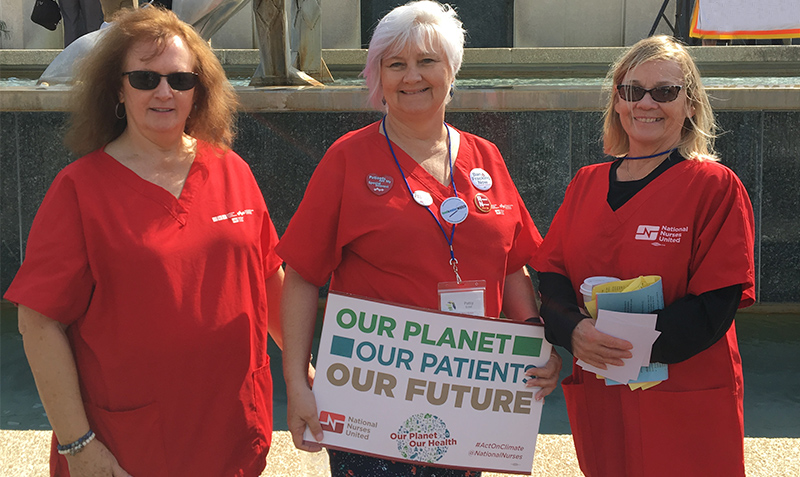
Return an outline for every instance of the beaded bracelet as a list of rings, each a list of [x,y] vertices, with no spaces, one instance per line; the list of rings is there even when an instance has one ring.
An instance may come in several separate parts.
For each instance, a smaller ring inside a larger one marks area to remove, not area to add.
[[[57,445],[57,450],[59,454],[64,455],[68,454],[72,456],[76,455],[78,453],[96,437],[95,433],[90,429],[87,433],[77,440],[69,444],[65,445]]]

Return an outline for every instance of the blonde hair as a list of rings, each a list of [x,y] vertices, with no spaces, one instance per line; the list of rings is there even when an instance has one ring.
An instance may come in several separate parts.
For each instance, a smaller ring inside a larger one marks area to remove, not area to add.
[[[454,9],[449,5],[427,0],[409,2],[394,9],[382,18],[373,33],[369,46],[365,68],[362,72],[369,90],[368,102],[377,109],[383,109],[382,100],[382,86],[380,76],[381,61],[385,57],[391,57],[401,52],[407,45],[413,45],[423,51],[432,51],[437,44],[441,46],[454,79],[462,64],[466,32]]]
[[[185,125],[184,133],[225,150],[229,149],[234,137],[234,115],[237,105],[236,95],[227,79],[223,68],[205,40],[189,25],[178,19],[174,12],[158,7],[147,7],[133,10],[125,8],[114,15],[112,25],[78,68],[71,100],[71,116],[64,142],[76,155],[81,156],[100,148],[120,136],[127,126],[127,118],[117,119],[116,113],[123,77],[123,69],[129,51],[137,44],[151,42],[155,45],[154,57],[162,53],[167,46],[168,40],[176,36],[181,38],[194,59],[199,81],[194,91],[195,106]]]
[[[694,114],[685,119],[678,147],[679,152],[688,159],[707,160],[718,160],[714,148],[717,127],[707,94],[702,84],[697,66],[683,45],[671,37],[662,35],[651,37],[641,40],[634,45],[614,63],[606,79],[606,90],[608,101],[604,116],[603,136],[604,152],[612,156],[623,156],[629,152],[629,138],[622,126],[619,115],[615,110],[615,105],[619,98],[616,92],[616,88],[630,71],[647,62],[658,60],[672,61],[678,65],[683,73],[683,88],[689,103],[689,108]]]

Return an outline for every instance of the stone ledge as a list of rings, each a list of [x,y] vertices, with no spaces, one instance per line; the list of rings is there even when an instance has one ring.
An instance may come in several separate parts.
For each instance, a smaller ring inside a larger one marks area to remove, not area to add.
[[[524,74],[557,75],[568,77],[604,77],[611,63],[627,48],[615,47],[582,47],[574,48],[466,48],[460,77],[506,77]],[[762,46],[740,46],[688,47],[704,76],[798,76],[797,66],[800,62],[800,45],[775,46],[766,45]],[[0,49],[0,65],[9,71],[42,72],[61,50],[20,50]],[[366,59],[367,49],[322,49],[322,56],[334,75],[353,77],[360,73]],[[255,69],[259,62],[259,51],[255,49],[220,49],[215,51],[225,69]]]
[[[603,94],[600,86],[549,85],[545,86],[514,86],[499,88],[481,88],[473,87],[460,89],[448,107],[448,111],[511,111],[546,110],[597,111],[604,107]],[[336,86],[332,87],[236,87],[243,112],[335,111],[373,111],[367,103],[367,89],[362,86]],[[779,87],[707,87],[714,111],[764,110],[769,111],[800,110],[800,87],[783,86]],[[50,87],[9,87],[0,89],[0,111],[66,111],[68,107],[69,86],[58,85]]]

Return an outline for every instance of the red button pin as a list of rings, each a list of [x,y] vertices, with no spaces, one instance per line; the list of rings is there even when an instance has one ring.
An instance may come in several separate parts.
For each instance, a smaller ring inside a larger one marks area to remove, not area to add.
[[[390,176],[383,176],[375,174],[368,174],[366,177],[366,184],[369,189],[375,194],[379,196],[383,195],[389,191],[393,186],[393,178]]]
[[[489,213],[491,210],[491,202],[489,198],[485,194],[481,193],[477,193],[474,198],[474,202],[477,210],[483,213]]]

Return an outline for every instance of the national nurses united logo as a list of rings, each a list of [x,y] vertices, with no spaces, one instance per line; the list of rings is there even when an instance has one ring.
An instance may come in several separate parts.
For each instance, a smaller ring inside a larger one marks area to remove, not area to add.
[[[319,418],[320,423],[323,430],[341,434],[344,430],[346,416],[336,413],[321,410]]]
[[[450,432],[442,419],[429,413],[421,413],[410,416],[400,427],[396,433],[392,433],[390,437],[397,442],[398,450],[402,457],[411,460],[429,463],[438,462],[447,452],[450,445],[457,445],[457,440],[451,437]]]
[[[655,246],[665,246],[665,244],[678,244],[682,241],[684,234],[688,234],[689,230],[689,226],[643,225],[638,225],[634,238],[635,240],[652,242],[651,244]]]

